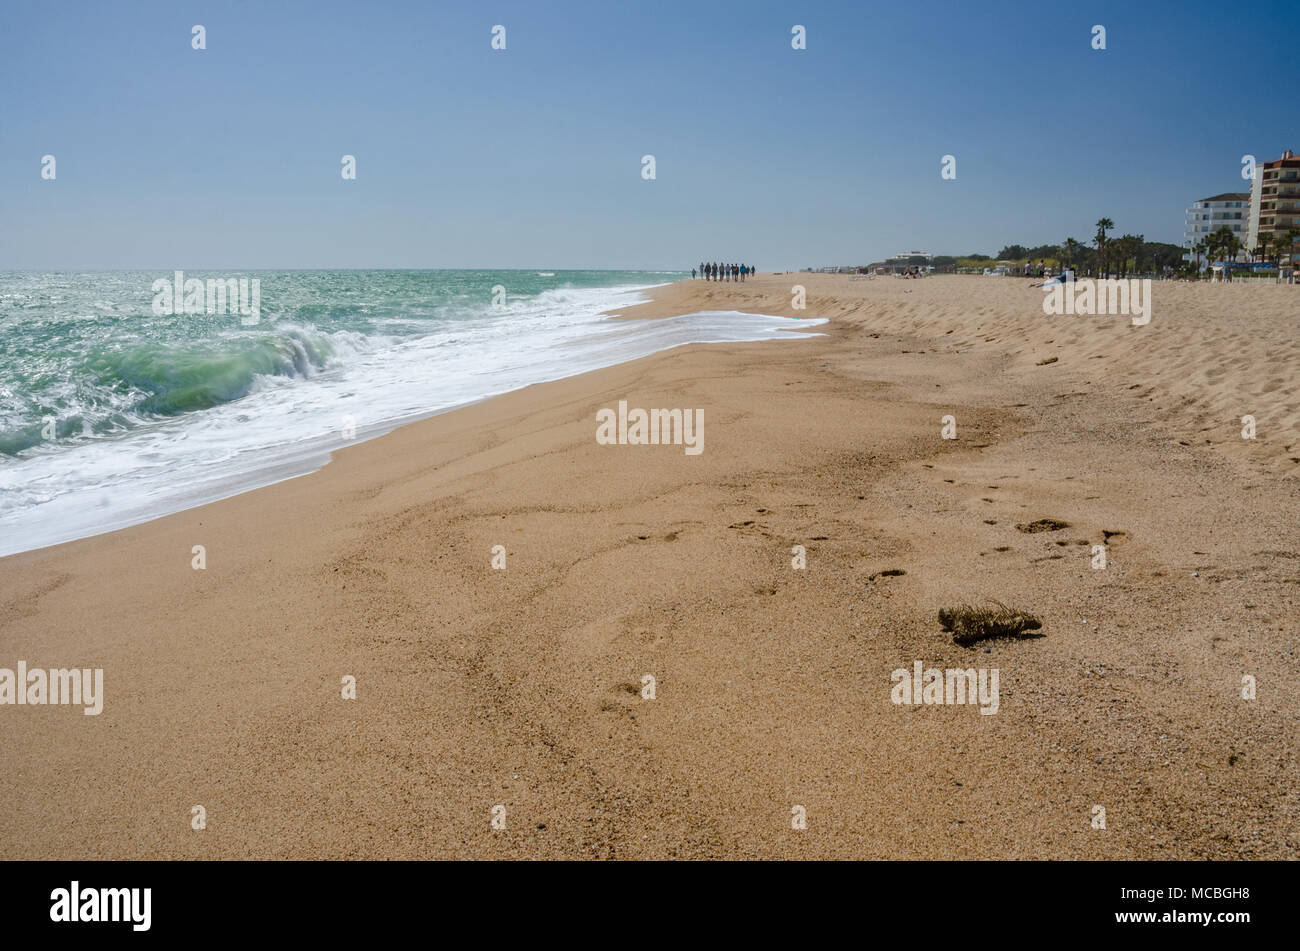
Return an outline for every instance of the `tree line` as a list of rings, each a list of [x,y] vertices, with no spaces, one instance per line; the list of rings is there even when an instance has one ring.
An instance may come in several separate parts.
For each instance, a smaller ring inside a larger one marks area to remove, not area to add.
[[[1247,249],[1237,236],[1225,225],[1191,246],[1198,270],[1203,255],[1207,261],[1234,261],[1244,249],[1252,260],[1273,263],[1280,267],[1284,255],[1294,261],[1293,246],[1300,235],[1300,231],[1293,229],[1286,232],[1260,232],[1255,248]]]
[[[1029,247],[1016,244],[1003,247],[996,257],[977,253],[964,256],[936,256],[931,262],[937,271],[953,271],[960,267],[978,267],[994,261],[1042,264],[1056,268],[1069,267],[1080,275],[1125,277],[1136,274],[1192,274],[1201,271],[1202,261],[1234,260],[1245,248],[1238,235],[1225,226],[1207,235],[1189,249],[1169,243],[1146,241],[1143,235],[1125,234],[1117,237],[1112,234],[1116,224],[1110,218],[1102,218],[1096,224],[1096,232],[1088,243],[1070,237],[1061,243]],[[1300,233],[1294,230],[1284,234],[1261,233],[1256,247],[1248,251],[1254,260],[1280,262]],[[1182,256],[1191,250],[1194,261],[1184,261]]]

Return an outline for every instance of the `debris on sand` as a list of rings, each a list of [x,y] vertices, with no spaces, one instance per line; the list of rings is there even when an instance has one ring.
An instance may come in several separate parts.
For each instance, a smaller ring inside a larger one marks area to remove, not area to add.
[[[1069,523],[1062,520],[1051,518],[1041,518],[1029,523],[1017,523],[1015,527],[1019,531],[1023,533],[1034,533],[1052,531],[1056,531],[1065,528],[1070,527]]]
[[[878,571],[869,576],[869,581],[873,581],[881,577],[894,577],[906,575],[906,571],[902,569],[887,569]]]
[[[1033,638],[1046,636],[1041,633],[1031,633],[1043,627],[1041,621],[1030,613],[1013,609],[997,601],[992,601],[993,607],[980,607],[965,605],[942,609],[937,614],[943,630],[952,632],[954,643],[965,646],[985,639],[1006,637],[1017,638]]]

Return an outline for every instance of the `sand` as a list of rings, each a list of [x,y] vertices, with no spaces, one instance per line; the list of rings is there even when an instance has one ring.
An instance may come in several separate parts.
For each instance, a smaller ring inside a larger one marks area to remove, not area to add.
[[[126,530],[0,560],[0,665],[103,667],[106,699],[98,718],[71,707],[0,706],[0,858],[1295,858],[1300,856],[1298,595],[1300,591],[1297,288],[1156,284],[1152,323],[1134,328],[1122,317],[1044,317],[1040,292],[1013,278],[858,279],[827,275],[767,275],[741,285],[688,282],[661,289],[629,318],[721,309],[832,319],[823,336],[792,342],[694,346],[496,398],[347,449],[317,473]],[[595,413],[622,400],[634,407],[703,408],[706,447],[597,445]],[[924,666],[999,670],[1000,708],[891,703],[892,670]],[[992,598],[1038,614],[1045,637],[957,646],[936,620],[940,607]],[[1018,531],[1040,517],[1069,523],[1057,531]],[[807,309],[791,310],[792,284],[807,287]],[[1257,417],[1257,440],[1240,438],[1244,414]],[[957,439],[940,438],[943,416],[955,416]],[[191,568],[194,545],[206,546],[206,570]],[[1257,679],[1257,698],[1242,699],[1243,675]],[[343,676],[356,677],[356,700],[342,699]],[[1104,545],[1107,568],[1092,569],[1093,545]],[[191,828],[192,806],[206,809],[206,829]],[[805,546],[807,568],[792,568],[792,547]],[[506,548],[506,569],[491,568],[494,545]]]

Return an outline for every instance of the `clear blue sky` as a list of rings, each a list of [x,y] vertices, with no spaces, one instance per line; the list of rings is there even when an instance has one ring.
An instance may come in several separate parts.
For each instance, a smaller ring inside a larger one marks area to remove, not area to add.
[[[1247,151],[1264,160],[1300,146],[1300,3],[1116,2],[530,2],[176,2],[2,0],[0,4],[0,268],[512,267],[559,266],[687,267],[704,257],[751,260],[764,269],[868,262],[908,248],[956,254],[1089,237],[1099,216],[1114,218],[1118,230],[1179,244],[1185,207],[1199,197],[1248,188],[1238,170]],[[339,177],[344,153],[358,157],[357,181]],[[1092,25],[1107,27],[1107,51],[1090,49]],[[39,178],[44,154],[57,157],[57,181]],[[939,177],[943,154],[957,157],[956,181]],[[192,25],[207,27],[207,50],[191,50]],[[641,155],[656,156],[657,180],[641,179]],[[507,50],[489,48],[494,24],[507,27]],[[807,50],[791,49],[792,25],[807,27]]]

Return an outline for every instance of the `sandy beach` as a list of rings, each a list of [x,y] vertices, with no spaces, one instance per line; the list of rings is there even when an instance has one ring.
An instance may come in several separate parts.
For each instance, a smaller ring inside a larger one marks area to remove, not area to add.
[[[642,319],[712,310],[830,319],[811,340],[692,346],[483,401],[345,449],[318,472],[131,528],[0,560],[0,665],[104,668],[104,712],[93,718],[72,707],[0,707],[0,858],[192,859],[293,858],[910,858],[1251,859],[1300,857],[1299,691],[1300,501],[1300,296],[1294,287],[1156,283],[1149,326],[1114,317],[1043,315],[1042,293],[1021,279],[954,276],[910,280],[786,273],[735,284],[679,282],[619,316]],[[595,414],[624,400],[632,407],[702,408],[706,447],[598,445]],[[924,667],[998,669],[1000,708],[892,703],[891,671]],[[1038,614],[1045,637],[957,646],[936,620],[941,607],[992,599]],[[1040,518],[1067,523],[1054,531],[1021,531]],[[807,308],[792,309],[792,285],[806,286]],[[1257,439],[1241,438],[1244,415],[1256,417]],[[193,806],[206,810],[206,829],[191,828]],[[956,439],[941,438],[943,417],[955,418]],[[494,546],[505,546],[505,570],[492,568]]]

